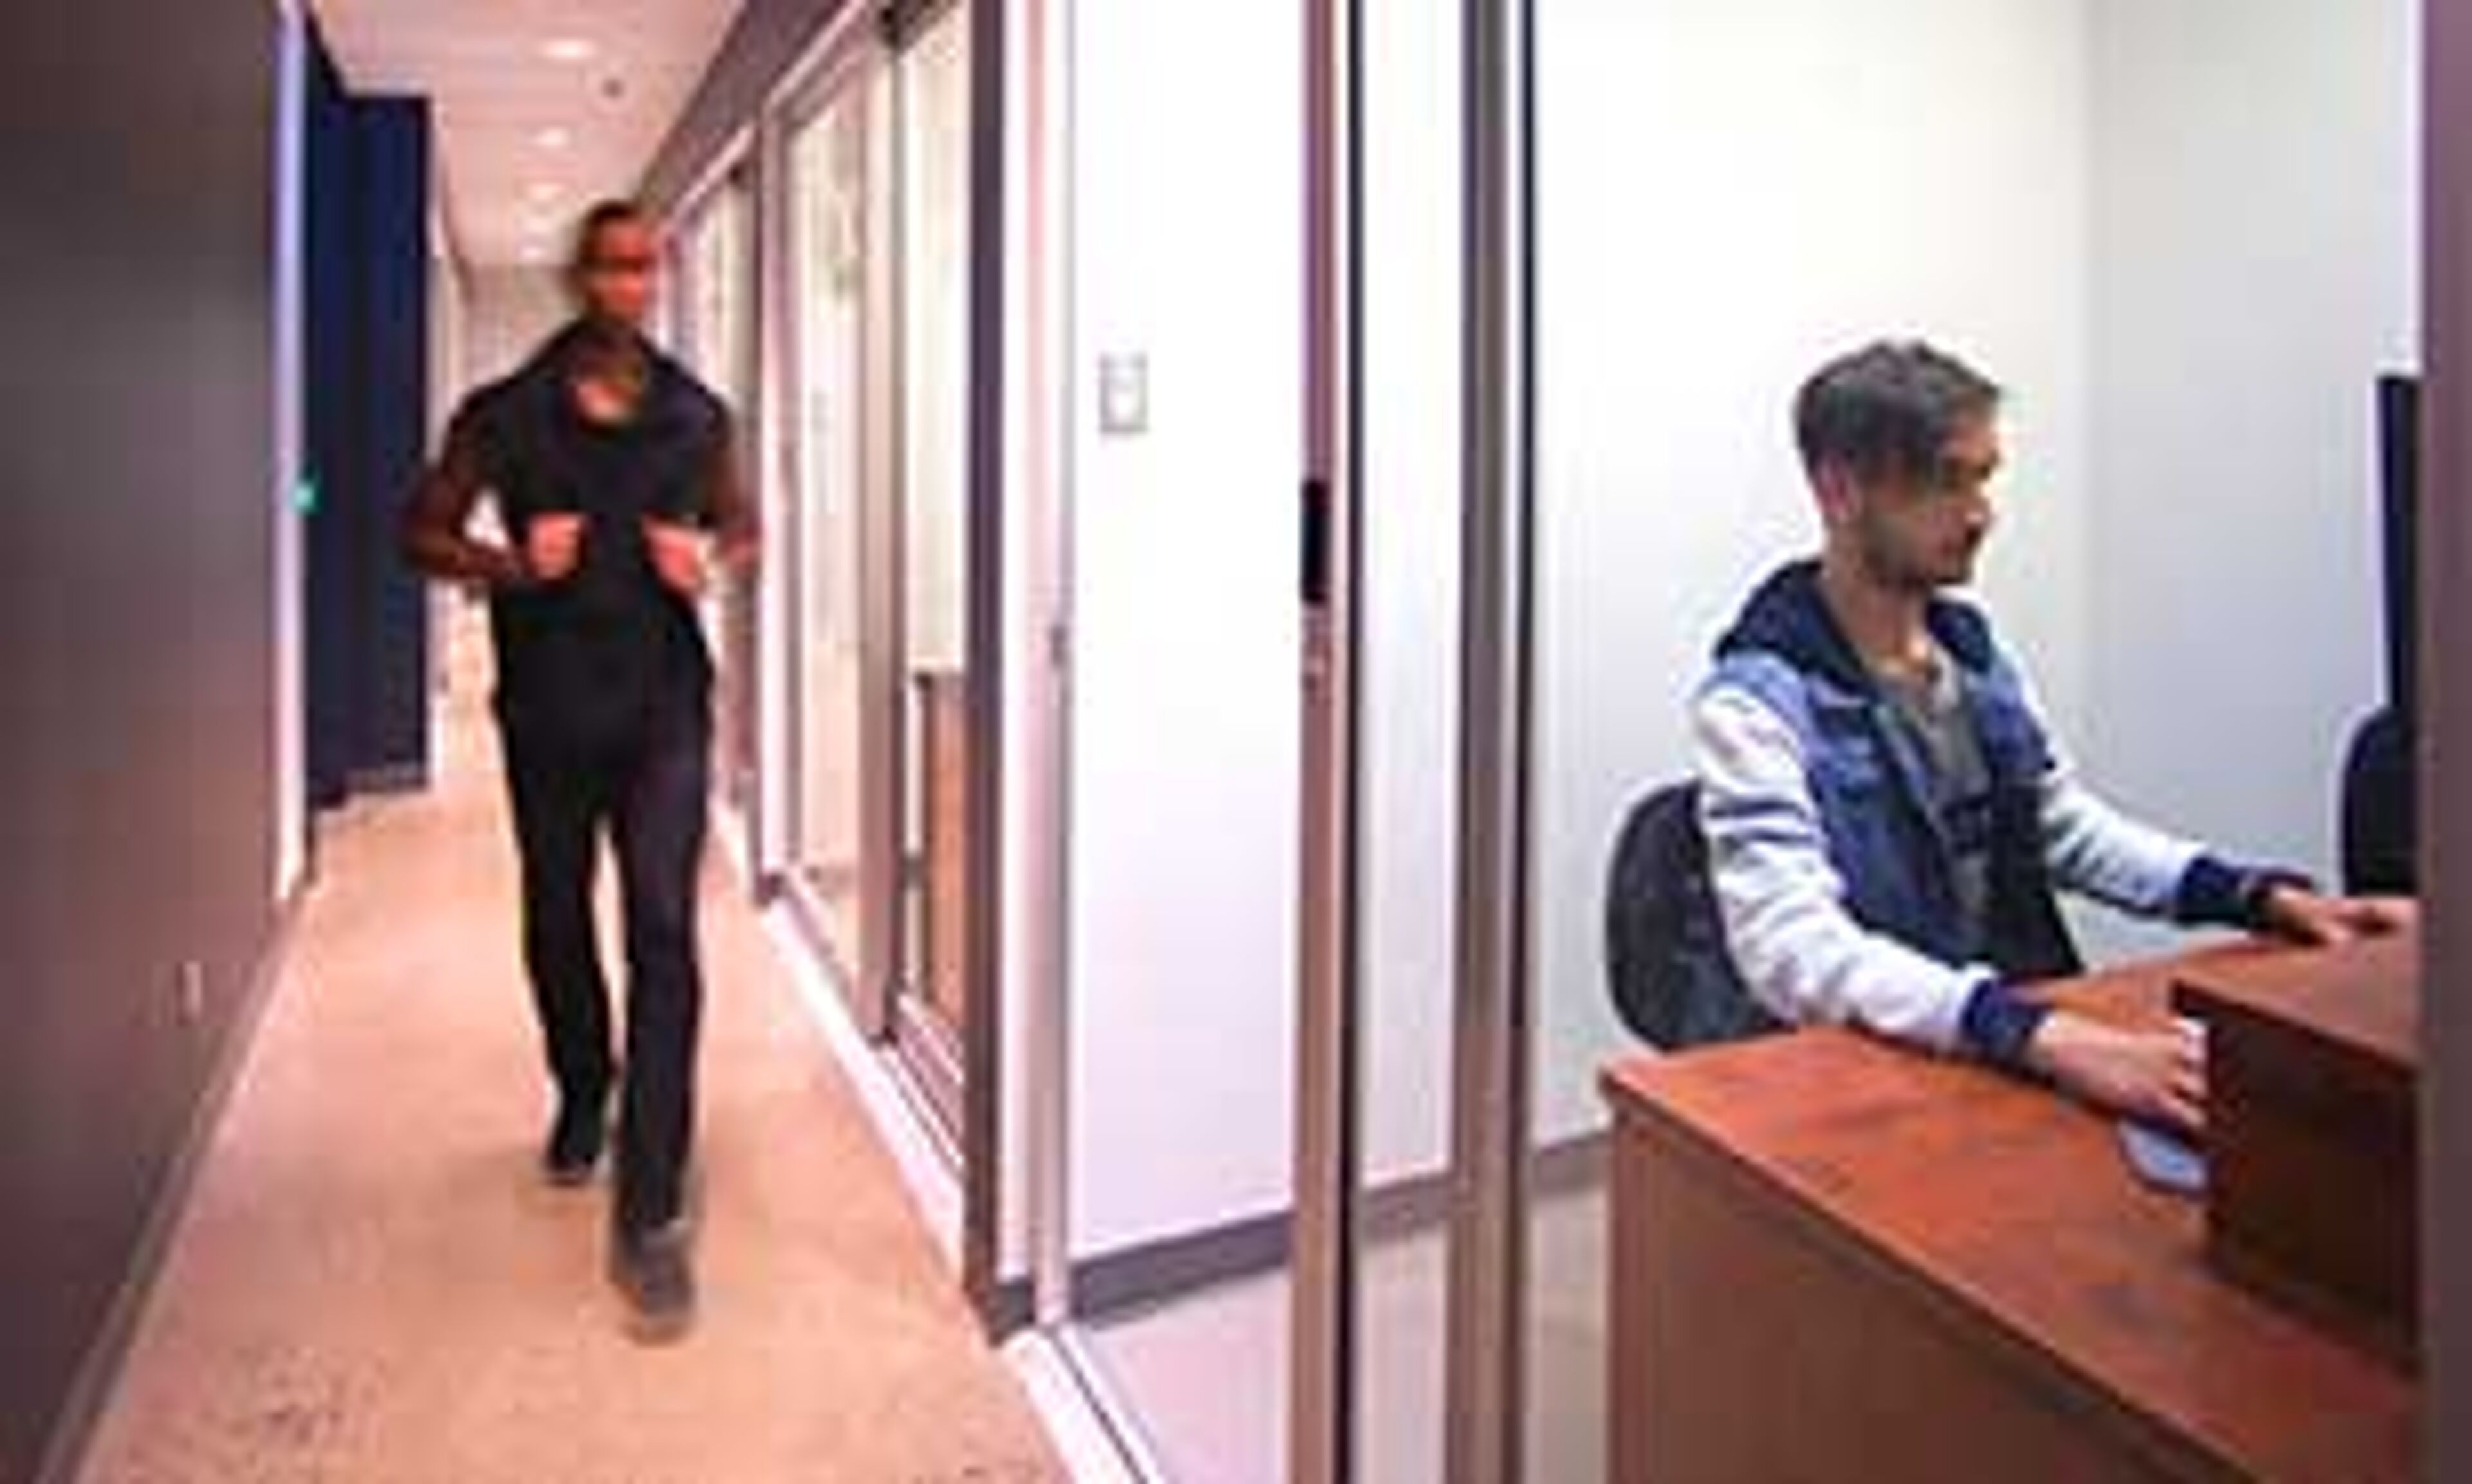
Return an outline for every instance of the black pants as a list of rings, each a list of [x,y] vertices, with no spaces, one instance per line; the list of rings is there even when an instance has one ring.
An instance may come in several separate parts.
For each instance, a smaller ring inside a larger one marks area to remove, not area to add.
[[[612,1050],[609,998],[595,939],[593,884],[600,839],[606,829],[621,874],[628,984],[617,1165],[617,1222],[628,1232],[649,1231],[679,1213],[693,1132],[701,988],[697,931],[697,885],[705,835],[710,736],[709,707],[701,695],[657,706],[623,736],[587,742],[553,727],[502,715],[507,769],[522,867],[524,952],[552,1074],[568,1106],[602,1107],[620,1070]]]

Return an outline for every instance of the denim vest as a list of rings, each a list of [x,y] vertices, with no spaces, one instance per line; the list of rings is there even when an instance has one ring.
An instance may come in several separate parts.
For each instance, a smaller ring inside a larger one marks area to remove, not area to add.
[[[1980,611],[1953,601],[1934,601],[1927,619],[1935,638],[1957,668],[1989,777],[1987,816],[1956,825],[1987,833],[1990,861],[1989,906],[1982,943],[1971,942],[1954,883],[1952,827],[1933,805],[1927,767],[1883,693],[1842,637],[1818,592],[1816,564],[1799,563],[1770,578],[1720,648],[1713,683],[1740,688],[1761,700],[1795,732],[1808,765],[1808,782],[1850,915],[1866,930],[1883,933],[1944,963],[1986,962],[2011,982],[2062,977],[2080,969],[2045,864],[2040,826],[2042,787],[2053,762],[2048,740]]]

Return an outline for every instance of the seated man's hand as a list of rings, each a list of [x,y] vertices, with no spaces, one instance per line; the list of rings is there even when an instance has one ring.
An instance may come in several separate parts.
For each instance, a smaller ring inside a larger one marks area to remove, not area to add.
[[[2381,897],[2345,898],[2325,896],[2299,886],[2285,884],[2271,888],[2261,905],[2265,925],[2279,935],[2298,943],[2315,946],[2332,946],[2406,930],[2417,925],[2417,906],[2412,899]]]
[[[706,536],[695,528],[649,519],[642,525],[650,559],[658,579],[676,594],[691,599],[701,599],[708,582]]]
[[[2062,1008],[2046,1017],[2026,1048],[2027,1063],[2068,1094],[2104,1110],[2194,1135],[2203,1131],[2205,1102],[2205,1058],[2202,1035],[2196,1026],[2177,1023],[2153,1028],[2123,1028]]]

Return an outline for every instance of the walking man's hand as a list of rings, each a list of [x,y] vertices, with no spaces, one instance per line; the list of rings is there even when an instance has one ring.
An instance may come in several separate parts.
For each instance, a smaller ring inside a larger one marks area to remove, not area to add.
[[[537,515],[529,522],[524,536],[524,560],[526,575],[535,581],[554,584],[573,575],[580,563],[585,522],[581,514],[563,513]]]
[[[670,590],[688,599],[701,599],[709,581],[705,535],[690,527],[648,519],[643,526],[648,553],[656,577]]]

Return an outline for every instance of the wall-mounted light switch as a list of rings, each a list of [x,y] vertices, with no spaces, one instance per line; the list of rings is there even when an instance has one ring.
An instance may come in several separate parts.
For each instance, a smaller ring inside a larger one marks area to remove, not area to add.
[[[1103,355],[1099,363],[1098,390],[1101,433],[1109,437],[1138,436],[1149,431],[1150,410],[1147,357],[1139,353]]]
[[[205,967],[202,963],[193,960],[180,963],[177,976],[177,1005],[179,1022],[184,1025],[195,1025],[202,1022],[206,1014],[207,981]]]

